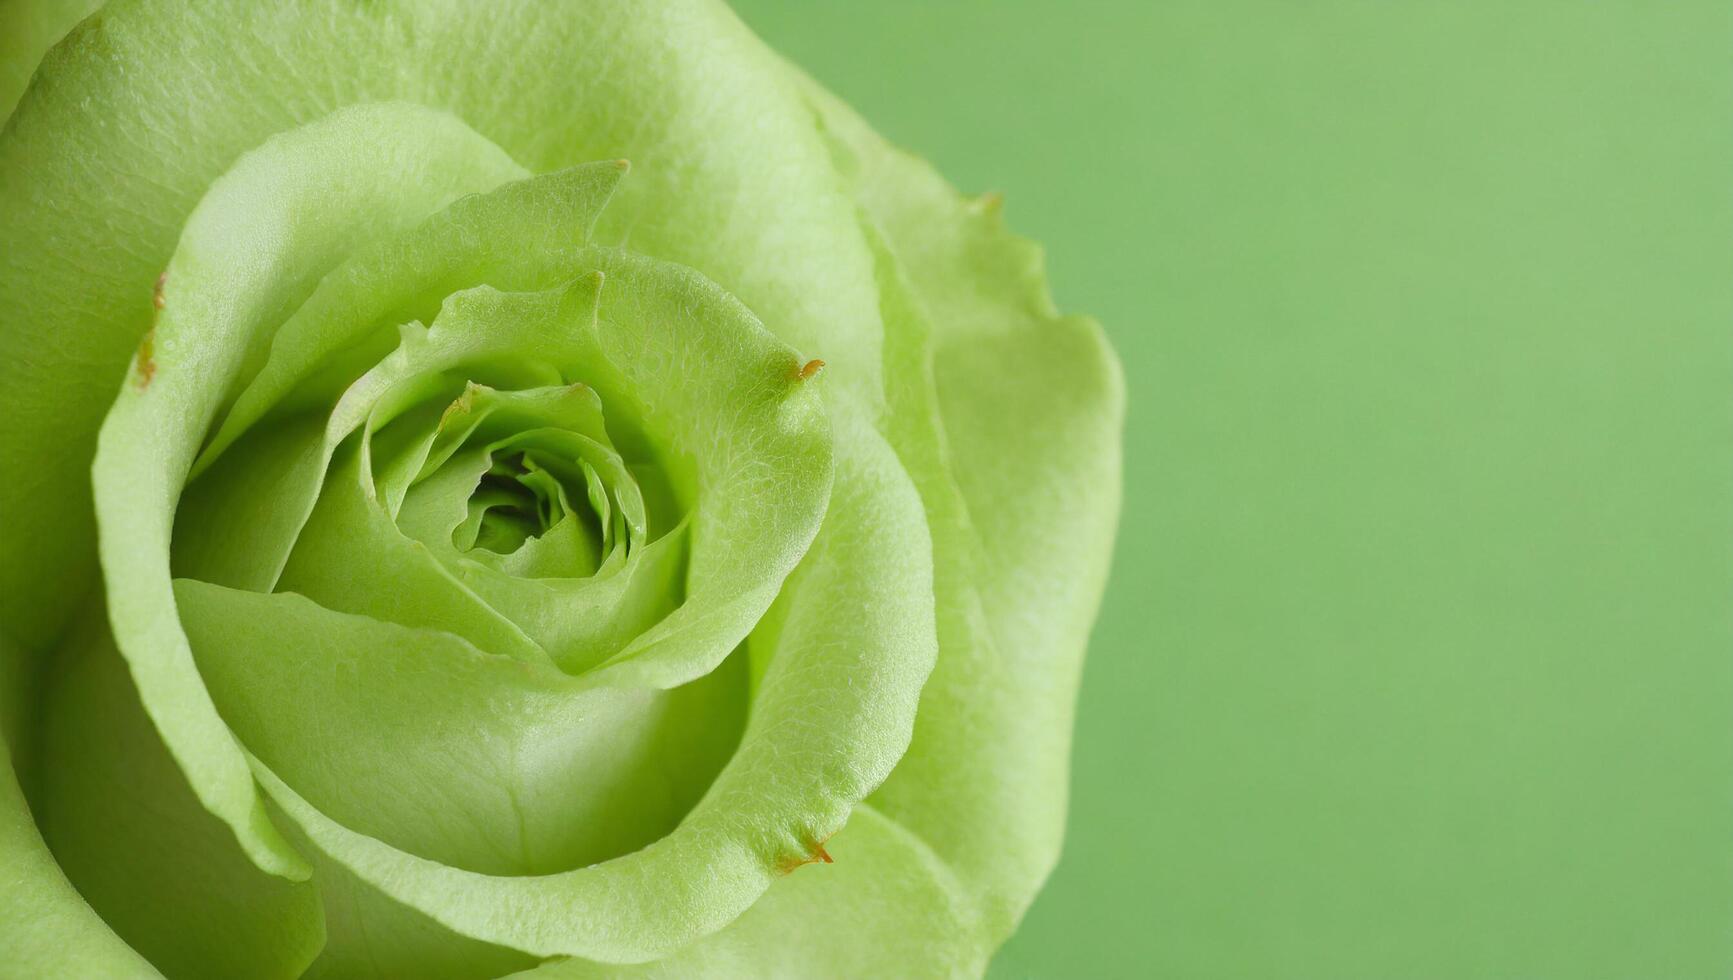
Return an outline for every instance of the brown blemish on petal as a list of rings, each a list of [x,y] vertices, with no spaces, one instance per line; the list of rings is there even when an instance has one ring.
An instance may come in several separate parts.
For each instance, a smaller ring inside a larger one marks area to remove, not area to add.
[[[830,864],[835,862],[824,846],[829,838],[809,844],[807,853],[786,856],[778,864],[779,873],[786,876],[799,868],[809,864],[818,863]]]
[[[156,280],[153,289],[153,304],[155,309],[159,310],[163,309],[165,305],[164,290],[167,278],[167,271],[165,270]]]
[[[151,382],[156,371],[156,366],[154,360],[154,327],[145,332],[141,339],[136,355],[135,368],[137,376],[138,386],[141,390],[147,388]]]
[[[820,359],[813,359],[808,361],[796,370],[795,377],[796,381],[806,381],[820,372],[825,366],[826,362]]]

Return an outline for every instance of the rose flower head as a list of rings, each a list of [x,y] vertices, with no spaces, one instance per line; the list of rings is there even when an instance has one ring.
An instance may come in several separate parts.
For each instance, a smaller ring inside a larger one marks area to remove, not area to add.
[[[1007,231],[994,198],[966,199],[766,47],[717,2],[137,2],[61,8],[24,1],[0,11],[8,41],[0,152],[0,385],[12,414],[0,437],[0,818],[0,974],[38,977],[975,976],[1018,922],[1059,855],[1075,688],[1118,517],[1122,388],[1116,361],[1095,322],[1054,310],[1037,248]]]

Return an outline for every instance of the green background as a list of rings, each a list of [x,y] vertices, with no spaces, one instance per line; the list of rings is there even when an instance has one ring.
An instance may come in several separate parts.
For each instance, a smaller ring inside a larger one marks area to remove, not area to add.
[[[1130,383],[1125,506],[1115,573],[1093,644],[1079,708],[1071,825],[1063,864],[994,969],[1001,977],[1148,976],[1195,978],[1726,978],[1733,973],[1733,313],[1733,5],[1714,3],[1369,2],[1023,3],[751,0],[740,11],[761,33],[968,191],[1004,190],[1012,226],[1045,243],[1060,306],[1098,314],[1117,343]]]

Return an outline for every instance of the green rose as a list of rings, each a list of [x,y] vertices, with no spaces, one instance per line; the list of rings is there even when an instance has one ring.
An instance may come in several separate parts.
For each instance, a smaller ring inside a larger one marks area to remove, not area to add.
[[[111,2],[34,60],[91,6],[9,5],[0,112],[19,96],[0,141],[0,516],[1,705],[8,765],[0,784],[0,970],[23,976],[879,976],[976,974],[1019,920],[1059,853],[1075,686],[1117,519],[1122,391],[1116,363],[1095,323],[1053,310],[1036,248],[1004,230],[994,199],[964,199],[759,42],[719,3]]]

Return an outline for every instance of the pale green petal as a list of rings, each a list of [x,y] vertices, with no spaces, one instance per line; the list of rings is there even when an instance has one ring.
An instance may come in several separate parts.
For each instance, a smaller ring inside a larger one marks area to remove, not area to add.
[[[174,574],[258,591],[270,590],[280,577],[292,544],[304,524],[327,469],[332,451],[326,439],[326,419],[305,413],[256,427],[245,442],[222,456],[215,465],[187,486],[177,505],[170,556]]]
[[[161,975],[119,938],[68,881],[44,842],[12,771],[10,754],[0,745],[0,853],[7,857],[0,869],[0,949],[6,950],[7,968],[22,976],[97,976],[113,978],[147,978]]]
[[[585,687],[554,667],[488,654],[454,636],[330,611],[294,594],[260,594],[182,580],[175,586],[185,626],[214,698],[249,751],[333,822],[443,864],[493,875],[541,875],[587,865],[642,847],[671,831],[725,763],[744,721],[745,693],[741,671],[728,666],[676,691]],[[572,918],[598,918],[600,905],[573,904],[562,913]]]
[[[101,6],[102,0],[11,0],[0,8],[0,123],[12,113],[44,55],[76,24]]]
[[[891,413],[887,426],[923,497],[933,531],[941,655],[924,695],[911,750],[874,801],[880,809],[928,842],[976,895],[995,942],[1010,934],[1057,859],[1063,834],[1073,709],[1084,647],[1102,593],[1119,509],[1124,391],[1118,363],[1093,320],[1057,315],[1048,296],[1038,247],[1005,231],[994,201],[964,201],[925,164],[886,145],[842,104],[804,80],[877,240]]]
[[[891,977],[916,980],[981,976],[991,947],[971,913],[971,898],[946,867],[917,837],[864,804],[824,847],[832,862],[807,864],[775,882],[748,911],[725,929],[654,963],[626,966],[562,959],[513,976],[519,980],[681,980],[691,977],[749,980],[804,980],[821,977]]]
[[[73,887],[47,847],[15,775],[13,760],[15,732],[9,731],[0,744],[0,856],[0,949],[6,950],[6,968],[22,976],[96,976],[120,978],[144,978],[160,976],[144,959],[119,938]],[[6,649],[7,641],[0,636],[0,650],[8,668],[18,661],[16,651]],[[13,678],[0,676],[0,693],[10,700]]]
[[[460,198],[402,235],[385,237],[332,270],[269,340],[263,363],[196,462],[176,521],[174,548],[177,573],[245,588],[272,588],[312,507],[334,448],[369,413],[370,403],[329,427],[322,413],[355,375],[321,370],[336,354],[345,365],[371,332],[383,327],[393,342],[400,336],[396,317],[431,302],[435,311],[446,287],[470,287],[485,279],[505,284],[545,286],[572,277],[588,230],[621,175],[618,167],[604,162],[503,184],[493,191]],[[507,161],[486,180],[514,178],[520,171]],[[303,412],[285,411],[283,398],[296,393],[299,383]],[[520,239],[541,250],[522,253],[495,243]],[[239,448],[231,448],[242,433],[253,433]],[[283,417],[262,423],[258,419],[272,412]]]
[[[510,553],[501,556],[499,567],[503,573],[518,578],[586,577],[593,573],[597,563],[596,554],[600,547],[599,533],[592,533],[583,520],[573,514],[561,518],[539,535],[531,537]]]
[[[685,522],[623,562],[583,579],[551,578],[529,580],[470,563],[454,569],[464,582],[497,609],[503,610],[529,634],[540,639],[564,669],[581,672],[623,648],[666,615],[685,596],[690,524]]]
[[[319,408],[391,349],[399,324],[418,318],[431,320],[448,294],[482,284],[509,291],[544,290],[572,278],[584,268],[580,252],[588,243],[591,229],[624,172],[623,164],[604,163],[579,166],[502,185],[494,192],[461,199],[402,236],[387,238],[346,258],[275,333],[262,371],[251,379],[198,462],[200,470],[260,418],[282,408]],[[324,384],[305,384],[315,377]]]
[[[653,461],[669,471],[676,494],[685,483],[676,466],[692,466],[692,499],[683,502],[692,523],[684,604],[593,671],[598,682],[666,685],[682,682],[746,637],[808,545],[820,521],[835,518],[822,501],[831,481],[831,438],[819,394],[799,373],[801,357],[773,338],[739,301],[689,269],[614,252],[601,264],[609,280],[598,315],[597,336],[603,359],[617,374],[587,377],[614,418],[636,419],[647,438],[666,440],[667,446]],[[616,443],[630,454],[630,443],[616,430]]]
[[[750,645],[753,662],[766,665],[755,681],[750,720],[739,748],[704,797],[672,832],[638,851],[586,868],[541,877],[511,878],[477,874],[414,856],[333,820],[261,763],[260,780],[318,848],[399,902],[416,907],[456,932],[544,956],[570,955],[611,962],[639,962],[659,957],[736,919],[774,880],[814,854],[903,755],[918,693],[934,658],[929,542],[917,495],[888,447],[871,430],[851,431],[839,445],[838,483],[823,530]]]
[[[93,471],[110,618],[146,709],[202,802],[234,829],[244,848],[265,870],[300,878],[308,871],[266,818],[243,756],[210,701],[177,620],[170,580],[170,533],[179,491],[221,398],[252,347],[315,287],[320,277],[360,239],[409,227],[462,194],[497,184],[513,167],[498,149],[449,116],[408,106],[362,106],[275,139],[245,157],[213,187],[190,220],[158,290],[163,303],[103,426]],[[32,567],[7,558],[6,570]]]
[[[611,446],[599,397],[585,384],[504,392],[472,383],[441,415],[428,452],[407,432],[396,440],[409,448],[399,463],[375,461],[376,471],[420,469],[422,481],[407,488],[396,525],[427,548],[453,575],[524,630],[567,670],[575,673],[613,654],[675,607],[682,597],[686,550],[683,532],[649,542],[645,504],[635,475]],[[549,466],[559,473],[561,508],[580,512],[503,556],[473,545],[486,512],[513,499],[495,489],[477,487],[497,453],[523,451],[530,466]],[[393,422],[380,435],[420,422],[408,417]],[[378,495],[387,499],[393,487],[381,484]],[[561,556],[559,549],[583,551],[580,556]],[[400,615],[387,615],[396,622],[410,622]]]
[[[491,507],[510,504],[515,498],[503,489],[484,487],[480,484],[494,464],[490,450],[485,444],[448,457],[418,482],[406,489],[395,522],[404,534],[421,542],[437,554],[460,556],[471,550],[477,527],[466,528],[462,535],[463,543],[458,544],[459,532],[473,516],[479,525],[479,513]]]
[[[259,870],[241,849],[229,829],[200,805],[142,709],[134,685],[97,608],[91,608],[67,646],[57,651],[43,704],[43,722],[31,795],[39,826],[61,868],[107,925],[169,977],[297,977],[325,943],[319,898],[311,884],[289,882]],[[109,974],[44,971],[35,976],[104,976]],[[102,936],[88,939],[91,952],[101,950]],[[0,973],[14,966],[9,945]]]
[[[370,497],[357,450],[351,449],[338,458],[276,587],[305,595],[332,609],[453,633],[487,650],[522,661],[548,663],[547,654],[512,621],[501,615],[450,573],[427,546],[401,533],[376,498]]]
[[[422,914],[387,897],[320,852],[294,831],[292,821],[284,820],[293,843],[313,857],[315,882],[324,906],[327,935],[326,948],[303,975],[303,980],[488,980],[530,967],[538,959],[522,952],[462,937]]]

